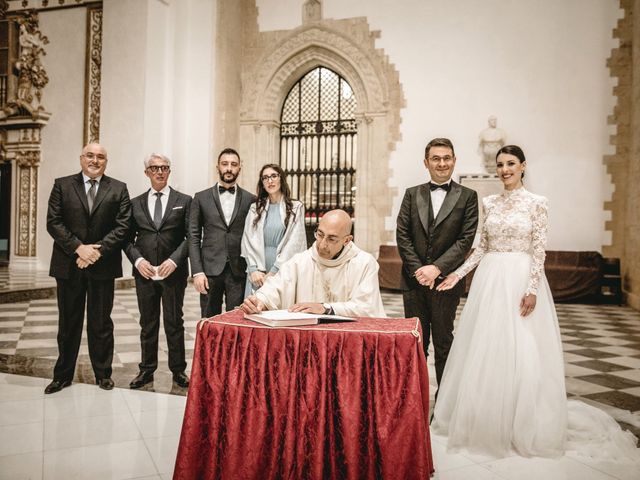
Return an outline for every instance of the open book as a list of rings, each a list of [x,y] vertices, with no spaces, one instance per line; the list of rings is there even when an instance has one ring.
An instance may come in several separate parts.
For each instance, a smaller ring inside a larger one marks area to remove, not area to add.
[[[287,310],[272,310],[262,312],[258,314],[245,314],[244,318],[266,325],[273,327],[300,326],[305,325],[314,325],[320,323],[326,323],[349,322],[356,320],[352,318],[334,315],[314,314],[295,312],[290,312]]]

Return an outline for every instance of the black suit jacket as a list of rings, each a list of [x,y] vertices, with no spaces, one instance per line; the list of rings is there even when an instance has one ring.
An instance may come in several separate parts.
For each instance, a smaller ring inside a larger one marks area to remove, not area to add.
[[[189,227],[189,256],[192,274],[203,272],[208,276],[216,276],[222,273],[228,260],[233,274],[237,276],[245,275],[246,267],[245,259],[241,255],[241,241],[244,228],[245,218],[249,210],[251,203],[255,201],[255,196],[242,188],[237,187],[234,210],[229,225],[225,220],[217,188],[209,188],[195,194],[191,207]]]
[[[429,221],[431,205],[431,198],[429,184],[424,184],[412,187],[406,190],[397,220],[396,238],[399,251],[403,263],[401,288],[405,290],[417,287],[419,284],[412,275],[421,266],[432,264],[437,266],[445,277],[462,264],[472,245],[478,224],[478,199],[475,191],[452,181],[450,189],[435,220]]]
[[[135,265],[136,260],[143,258],[149,261],[152,265],[158,266],[167,259],[171,259],[177,266],[177,270],[164,281],[169,282],[186,278],[188,274],[187,258],[188,254],[188,234],[189,214],[192,198],[187,195],[170,188],[166,209],[159,228],[154,223],[148,208],[148,197],[151,192],[151,189],[132,200],[132,215],[130,239],[126,246],[125,251],[128,258],[134,266],[133,271],[134,275],[141,276]]]
[[[96,279],[106,280],[122,276],[121,250],[128,236],[131,208],[128,191],[124,183],[104,175],[100,181],[94,204],[93,212],[89,213],[88,203],[82,173],[56,179],[49,200],[47,218],[47,230],[54,240],[53,251],[50,266],[50,275],[60,279],[69,279],[73,272],[77,270],[75,249],[82,244],[101,244],[100,252],[102,256],[97,262],[85,269],[88,275]]]

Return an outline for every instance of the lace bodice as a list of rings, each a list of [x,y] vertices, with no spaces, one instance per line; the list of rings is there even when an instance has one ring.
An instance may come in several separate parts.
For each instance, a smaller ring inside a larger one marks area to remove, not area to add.
[[[511,191],[505,191],[501,194],[484,197],[483,202],[484,223],[481,232],[480,242],[470,257],[454,273],[461,278],[475,268],[486,253],[491,252],[526,252],[532,255],[532,261],[527,290],[524,294],[536,294],[539,280],[544,268],[548,215],[547,198],[528,192],[524,187]]]

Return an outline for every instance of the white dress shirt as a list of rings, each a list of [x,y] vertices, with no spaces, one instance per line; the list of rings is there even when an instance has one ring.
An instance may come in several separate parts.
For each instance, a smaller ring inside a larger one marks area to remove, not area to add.
[[[239,186],[235,185],[235,191],[232,195],[229,191],[219,194],[220,201],[223,212],[227,225],[229,225],[232,217],[235,204],[236,196],[238,191],[238,187]],[[219,191],[218,189],[219,183],[215,184],[214,188]]]
[[[155,210],[156,198],[155,193],[160,193],[164,194],[160,197],[162,208],[162,215],[163,219],[166,209],[170,192],[170,188],[167,184],[162,190],[158,191],[152,188],[149,190],[148,199],[148,207],[151,218],[153,219]]]
[[[88,192],[91,186],[90,182],[91,178],[82,173],[84,183],[85,193],[88,194]],[[95,192],[97,196],[97,194],[102,176],[100,176],[93,179],[97,181],[95,188]]]
[[[446,196],[448,192],[442,189],[430,190],[431,202],[433,210],[434,220],[436,219]],[[452,179],[442,184],[436,184],[435,182],[431,181],[434,185],[450,185]]]

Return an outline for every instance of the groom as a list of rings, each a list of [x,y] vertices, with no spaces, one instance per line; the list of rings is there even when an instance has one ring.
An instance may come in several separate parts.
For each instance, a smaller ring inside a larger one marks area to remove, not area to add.
[[[436,381],[440,384],[448,354],[453,340],[453,325],[464,282],[460,282],[451,290],[439,292],[434,288],[450,273],[462,264],[472,245],[478,222],[478,201],[476,192],[451,180],[456,160],[453,146],[450,140],[445,138],[436,138],[427,143],[424,162],[432,181],[406,189],[397,220],[397,244],[403,264],[402,273],[402,285],[405,317],[419,317],[423,328],[424,340],[422,345],[427,356],[430,334],[432,335],[435,353]]]

